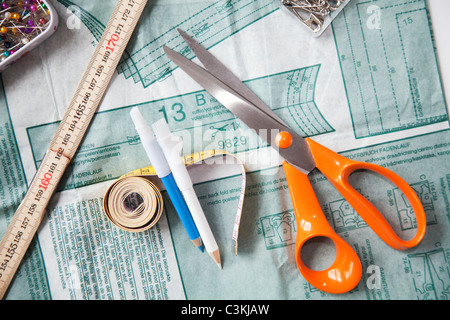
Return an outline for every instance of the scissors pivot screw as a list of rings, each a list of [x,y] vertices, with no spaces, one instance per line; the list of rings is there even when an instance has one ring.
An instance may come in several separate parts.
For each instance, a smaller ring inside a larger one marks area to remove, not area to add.
[[[283,149],[287,149],[288,148],[292,145],[293,139],[291,134],[287,132],[281,132],[277,134],[276,138],[276,142],[277,146]]]

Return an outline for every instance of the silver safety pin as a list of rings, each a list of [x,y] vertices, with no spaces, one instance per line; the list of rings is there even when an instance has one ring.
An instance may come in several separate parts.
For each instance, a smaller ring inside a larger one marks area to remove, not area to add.
[[[325,19],[330,15],[331,11],[335,11],[340,7],[345,0],[281,0],[281,3],[296,16],[311,30],[316,33],[319,33],[322,29],[323,24]]]
[[[299,3],[299,1],[287,0],[282,0],[282,4],[294,14],[305,25],[314,32],[319,32],[321,29],[323,23],[323,19],[320,14],[314,13],[307,10],[308,4],[304,3]],[[308,7],[311,7],[310,3]],[[305,16],[306,13],[306,18]]]
[[[304,3],[298,3],[290,1],[289,0],[290,4],[286,3],[288,2],[286,1],[285,5],[287,5],[291,8],[300,9],[307,12],[316,14],[320,14],[321,16],[325,16],[329,14],[330,13],[330,9],[323,5]]]

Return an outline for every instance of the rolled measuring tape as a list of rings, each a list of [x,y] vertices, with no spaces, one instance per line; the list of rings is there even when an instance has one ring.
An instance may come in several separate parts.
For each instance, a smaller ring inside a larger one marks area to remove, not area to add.
[[[134,232],[139,232],[144,231],[154,226],[161,217],[163,209],[163,200],[160,190],[150,181],[142,177],[132,176],[124,179],[120,179],[109,188],[105,197],[104,204],[105,211],[108,218],[113,224],[124,230]]]
[[[137,169],[127,173],[118,178],[106,191],[103,203],[104,208],[107,218],[116,226],[124,230],[134,232],[140,232],[148,229],[154,226],[161,217],[163,209],[163,200],[161,192],[152,180],[157,178],[156,172],[152,166]],[[239,170],[242,176],[241,183],[241,189],[234,222],[232,238],[235,244],[235,250],[236,256],[238,251],[238,237],[246,184],[246,175],[245,168],[241,160],[236,156],[223,150],[209,150],[188,155],[183,157],[183,161],[187,167],[204,162],[211,165],[234,164],[239,166]],[[213,161],[217,157],[231,157],[234,162],[226,161]]]

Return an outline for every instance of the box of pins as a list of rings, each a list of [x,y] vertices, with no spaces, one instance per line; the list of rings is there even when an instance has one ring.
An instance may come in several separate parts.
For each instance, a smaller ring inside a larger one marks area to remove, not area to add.
[[[40,44],[55,32],[58,25],[58,17],[55,10],[48,1],[40,0],[0,0],[0,72],[4,71],[7,67]]]

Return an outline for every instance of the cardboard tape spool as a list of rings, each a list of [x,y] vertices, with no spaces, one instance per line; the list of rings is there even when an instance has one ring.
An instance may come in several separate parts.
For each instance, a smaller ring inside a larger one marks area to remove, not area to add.
[[[133,176],[120,179],[109,188],[106,196],[104,205],[106,214],[108,218],[113,224],[122,229],[127,231],[136,232],[144,231],[154,226],[161,217],[163,209],[163,199],[160,190],[150,181],[142,177]]]
[[[161,217],[163,208],[163,201],[160,189],[150,180],[157,178],[155,170],[152,166],[137,169],[127,173],[117,179],[108,189],[105,194],[103,204],[106,215],[111,222],[118,227],[124,230],[134,232],[138,232],[146,230],[154,226]],[[222,162],[212,160],[216,157],[232,157],[234,160],[233,164],[239,164],[241,176],[241,190],[237,207],[236,216],[234,222],[232,238],[235,242],[235,250],[236,256],[238,251],[238,236],[246,185],[246,174],[244,165],[239,158],[232,154],[223,150],[209,150],[188,155],[183,157],[184,162],[187,167],[211,160],[211,164],[229,164],[229,161]]]

